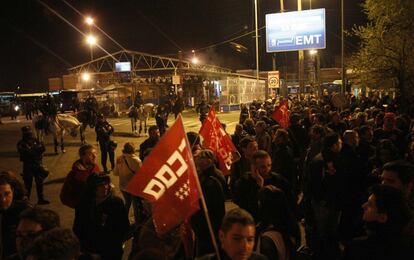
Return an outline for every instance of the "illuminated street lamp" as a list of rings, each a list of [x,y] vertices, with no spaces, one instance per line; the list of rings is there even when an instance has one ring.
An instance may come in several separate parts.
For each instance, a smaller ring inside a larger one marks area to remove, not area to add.
[[[83,81],[88,82],[91,78],[90,74],[88,72],[84,72],[81,76],[81,77]]]
[[[96,45],[97,41],[97,38],[96,37],[92,35],[88,35],[86,38],[86,42],[91,46]]]
[[[91,62],[93,59],[93,46],[97,44],[97,38],[91,34],[86,37],[86,43],[89,44],[90,48],[90,52]]]
[[[309,54],[312,56],[316,55],[318,52],[317,50],[313,49],[309,51]]]
[[[192,62],[194,64],[198,64],[199,60],[198,59],[195,55],[195,50],[192,50],[193,55]]]
[[[91,17],[87,17],[85,20],[86,23],[90,26],[94,24],[94,19]]]

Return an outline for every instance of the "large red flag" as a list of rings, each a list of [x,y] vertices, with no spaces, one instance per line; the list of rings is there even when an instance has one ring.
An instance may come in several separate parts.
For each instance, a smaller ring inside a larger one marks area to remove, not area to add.
[[[199,205],[198,201],[200,194],[197,188],[197,172],[194,165],[190,148],[184,130],[181,116],[179,116],[172,127],[166,132],[147,158],[145,160],[140,170],[129,183],[127,187],[127,192],[146,199],[152,203],[152,216],[157,233],[164,234],[181,223],[199,209]]]
[[[290,125],[290,114],[288,108],[288,101],[286,100],[282,100],[277,108],[275,108],[275,110],[272,115],[272,118],[276,120],[284,129],[287,129]]]
[[[232,141],[229,135],[223,129],[220,122],[216,116],[215,111],[213,106],[210,111],[199,132],[203,139],[203,146],[210,149],[215,153],[217,158],[219,162],[220,169],[224,175],[230,174],[231,165],[233,161],[233,153],[238,152]]]

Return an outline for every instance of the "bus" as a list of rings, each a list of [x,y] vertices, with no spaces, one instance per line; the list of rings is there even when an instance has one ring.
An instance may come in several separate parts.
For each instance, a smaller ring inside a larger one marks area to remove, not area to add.
[[[0,92],[0,113],[3,115],[10,115],[10,104],[16,100],[16,93],[14,92]],[[19,107],[16,108],[19,109]]]

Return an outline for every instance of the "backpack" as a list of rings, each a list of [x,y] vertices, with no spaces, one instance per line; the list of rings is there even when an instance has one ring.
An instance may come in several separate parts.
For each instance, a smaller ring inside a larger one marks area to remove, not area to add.
[[[260,253],[260,246],[262,237],[266,237],[270,238],[273,242],[277,250],[279,260],[288,260],[290,259],[289,254],[289,252],[287,248],[282,235],[280,232],[273,230],[269,230],[260,235],[257,245],[257,252]]]
[[[73,209],[75,209],[78,204],[79,204],[83,190],[84,184],[76,180],[72,171],[71,171],[66,177],[60,193],[60,199],[63,205],[67,206]]]

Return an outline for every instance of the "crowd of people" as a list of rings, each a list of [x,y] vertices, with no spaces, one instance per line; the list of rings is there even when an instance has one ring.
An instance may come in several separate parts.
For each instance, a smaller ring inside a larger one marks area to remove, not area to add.
[[[284,129],[272,117],[275,107],[275,100],[242,105],[239,119],[231,138],[240,155],[240,159],[233,163],[230,175],[226,176],[220,171],[215,153],[203,146],[201,136],[195,132],[187,133],[207,209],[213,235],[213,240],[204,211],[199,210],[186,222],[164,235],[158,235],[151,217],[151,203],[127,192],[126,186],[138,171],[165,131],[166,125],[149,127],[149,136],[137,149],[132,142],[124,143],[121,155],[114,159],[114,142],[109,138],[115,129],[101,116],[96,126],[97,139],[100,146],[103,170],[96,164],[97,148],[89,144],[81,146],[78,159],[67,176],[60,194],[61,203],[76,211],[72,230],[62,229],[59,224],[59,215],[53,211],[31,206],[28,202],[33,177],[36,181],[39,205],[50,203],[43,197],[41,156],[45,148],[34,139],[28,127],[22,128],[23,138],[18,147],[24,167],[23,186],[12,172],[0,173],[1,239],[0,254],[6,259],[120,259],[127,253],[130,259],[325,259],[412,259],[414,255],[414,206],[413,195],[414,173],[414,125],[410,114],[401,112],[393,102],[386,106],[376,100],[353,100],[349,109],[337,109],[329,101],[292,99],[290,103],[290,126]],[[111,180],[111,172],[118,179],[121,197],[117,196]],[[204,104],[197,110],[204,121],[209,108]],[[132,238],[132,252],[124,252],[123,243]],[[227,202],[233,202],[236,207],[226,212]],[[133,224],[127,216],[132,207],[134,218]],[[110,158],[111,170],[106,167],[107,154]]]

